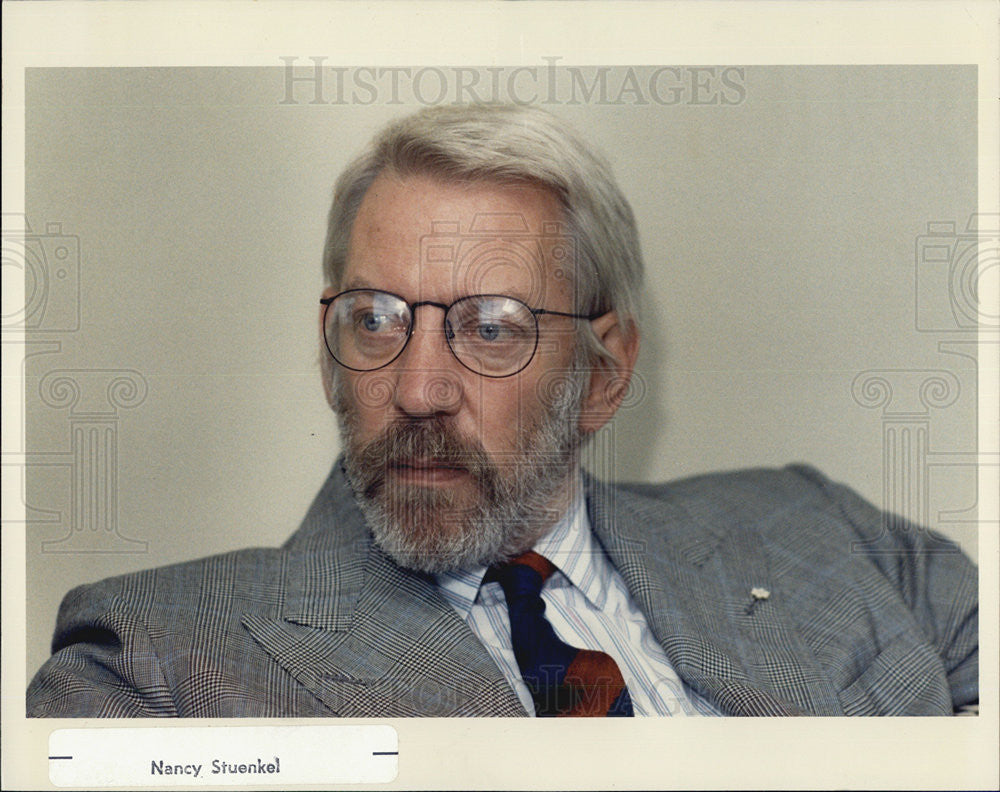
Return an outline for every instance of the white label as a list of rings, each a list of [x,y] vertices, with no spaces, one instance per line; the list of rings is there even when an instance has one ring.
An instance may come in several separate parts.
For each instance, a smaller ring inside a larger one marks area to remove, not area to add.
[[[130,786],[264,785],[279,788],[291,784],[388,783],[396,778],[398,766],[398,740],[395,728],[384,725],[333,725],[297,726],[213,726],[203,727],[59,729],[49,736],[49,773],[51,782],[58,786],[104,787]]]

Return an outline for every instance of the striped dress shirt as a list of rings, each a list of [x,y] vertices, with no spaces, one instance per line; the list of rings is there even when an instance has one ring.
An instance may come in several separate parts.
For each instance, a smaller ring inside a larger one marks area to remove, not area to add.
[[[541,595],[546,605],[545,614],[559,638],[571,646],[606,652],[617,662],[629,691],[636,716],[687,716],[720,714],[677,676],[620,576],[592,535],[583,496],[579,495],[565,516],[532,548],[558,567],[546,583]],[[516,692],[528,713],[535,714],[530,692],[522,679],[511,644],[510,623],[503,591],[498,582],[482,583],[487,570],[486,566],[438,575],[437,581],[446,600],[468,624]]]

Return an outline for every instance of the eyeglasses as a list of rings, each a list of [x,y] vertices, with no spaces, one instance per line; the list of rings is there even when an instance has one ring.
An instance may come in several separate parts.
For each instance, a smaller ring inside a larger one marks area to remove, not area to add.
[[[605,313],[577,314],[530,307],[514,297],[488,294],[462,297],[449,305],[432,301],[409,303],[401,297],[386,291],[367,289],[351,289],[320,301],[324,306],[324,339],[330,354],[341,366],[356,371],[372,371],[388,365],[400,356],[413,333],[415,309],[427,305],[443,309],[443,327],[449,348],[463,366],[482,376],[497,378],[512,376],[525,368],[533,358],[539,342],[538,315],[551,315],[579,319],[594,320]]]

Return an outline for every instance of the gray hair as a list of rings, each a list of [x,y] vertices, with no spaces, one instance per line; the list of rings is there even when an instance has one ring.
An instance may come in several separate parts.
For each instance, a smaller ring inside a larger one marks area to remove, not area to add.
[[[350,164],[338,179],[330,212],[323,261],[325,276],[331,287],[339,285],[347,257],[352,225],[368,188],[382,171],[401,176],[421,174],[436,176],[447,181],[494,181],[502,183],[531,183],[550,190],[562,204],[567,232],[575,242],[576,311],[589,314],[616,310],[623,320],[637,321],[643,266],[634,216],[605,159],[584,142],[568,124],[540,108],[514,105],[435,106],[395,121],[382,130],[363,153]],[[583,323],[591,351],[601,356],[602,350],[588,323]]]

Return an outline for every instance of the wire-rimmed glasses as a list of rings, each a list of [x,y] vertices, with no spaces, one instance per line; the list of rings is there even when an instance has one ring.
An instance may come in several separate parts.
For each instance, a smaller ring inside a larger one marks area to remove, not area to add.
[[[416,308],[427,305],[443,310],[443,328],[450,350],[463,366],[482,376],[497,378],[511,376],[523,370],[531,361],[538,347],[539,335],[538,317],[545,314],[592,321],[605,313],[577,314],[530,307],[516,298],[504,295],[484,294],[461,297],[449,305],[432,301],[409,303],[402,297],[387,291],[356,288],[319,300],[325,307],[323,324],[326,347],[338,364],[355,371],[372,371],[388,365],[401,355],[413,333]]]

